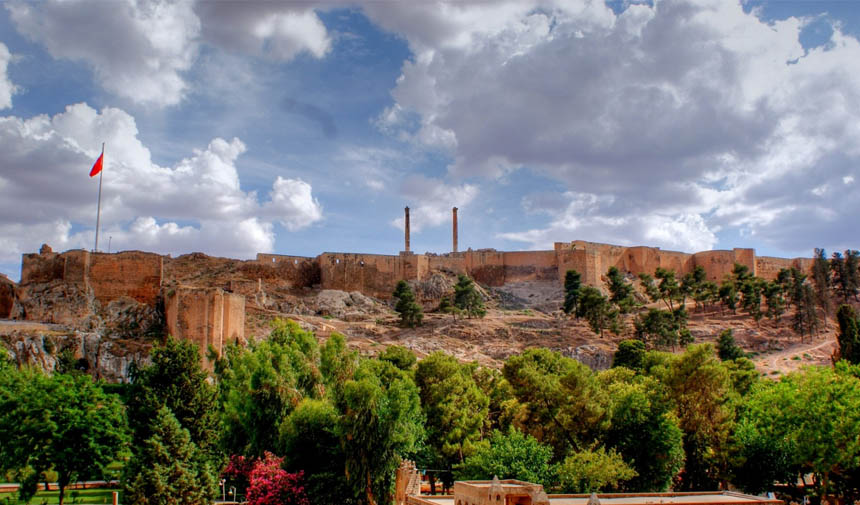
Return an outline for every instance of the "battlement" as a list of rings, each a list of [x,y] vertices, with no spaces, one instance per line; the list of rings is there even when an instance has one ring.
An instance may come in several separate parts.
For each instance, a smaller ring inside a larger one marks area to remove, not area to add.
[[[36,254],[23,254],[22,265],[21,285],[59,281],[76,286],[83,291],[92,290],[95,298],[104,304],[124,296],[129,297],[141,303],[154,304],[158,298],[163,278],[163,257],[159,254],[137,251],[127,251],[116,253],[93,253],[83,250],[73,250],[62,253],[54,253],[49,250]]]

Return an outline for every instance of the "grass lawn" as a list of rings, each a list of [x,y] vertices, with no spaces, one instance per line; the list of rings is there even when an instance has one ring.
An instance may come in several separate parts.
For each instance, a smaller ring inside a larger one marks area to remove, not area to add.
[[[118,489],[83,489],[79,490],[69,489],[65,492],[65,504],[112,504],[112,491],[118,491]],[[57,504],[59,491],[40,491],[30,500],[29,504],[35,505],[46,504]],[[0,493],[0,505],[24,503],[17,500],[17,492],[11,493]]]

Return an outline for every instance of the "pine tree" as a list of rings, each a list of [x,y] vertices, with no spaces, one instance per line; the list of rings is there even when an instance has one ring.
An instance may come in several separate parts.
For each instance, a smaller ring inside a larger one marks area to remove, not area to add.
[[[630,311],[635,303],[632,296],[633,290],[633,286],[625,281],[624,277],[617,267],[613,266],[608,269],[606,285],[610,295],[609,301],[617,306],[622,313],[626,313]]]
[[[853,364],[860,364],[860,321],[857,316],[856,312],[850,305],[841,305],[837,312],[837,320],[839,325],[840,331],[837,337],[839,348],[839,355],[841,359],[851,362]]]
[[[575,270],[568,270],[565,275],[564,287],[565,295],[563,310],[566,314],[577,313],[577,307],[581,294],[581,275]]]
[[[856,297],[856,293],[860,279],[860,274],[858,270],[858,251],[850,250],[846,250],[844,256],[838,252],[834,252],[830,264],[833,277],[833,285],[842,297],[844,302],[848,301],[849,297]]]
[[[845,268],[846,292],[857,300],[857,291],[860,286],[860,251],[850,249],[845,251]]]
[[[473,281],[468,277],[464,275],[459,275],[458,282],[454,288],[455,292],[454,303],[455,307],[465,312],[470,317],[478,317],[482,318],[486,313],[481,295],[475,289]]]
[[[745,354],[741,348],[737,345],[734,338],[732,329],[726,329],[721,332],[718,341],[717,349],[720,359],[724,361],[737,359],[745,356]]]
[[[210,502],[215,496],[216,484],[208,464],[198,448],[192,441],[188,430],[182,427],[168,408],[163,406],[158,411],[151,425],[149,437],[127,465],[124,498],[126,502],[136,505],[192,505]]]
[[[408,283],[404,280],[400,280],[396,286],[393,296],[397,301],[395,306],[395,310],[400,316],[400,321],[402,326],[413,328],[422,324],[423,318],[423,311],[421,307],[415,300],[414,294]]]
[[[825,317],[829,316],[831,309],[830,289],[832,282],[830,265],[826,255],[826,251],[823,249],[816,248],[814,252],[813,269],[813,282],[815,287],[814,296],[815,300],[824,312]]]

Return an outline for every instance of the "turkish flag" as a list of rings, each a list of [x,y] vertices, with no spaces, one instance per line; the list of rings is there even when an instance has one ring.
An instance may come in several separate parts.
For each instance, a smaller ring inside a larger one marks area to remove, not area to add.
[[[102,153],[93,166],[90,172],[89,176],[92,177],[98,174],[102,171],[103,166],[103,162],[104,152],[102,152]]]

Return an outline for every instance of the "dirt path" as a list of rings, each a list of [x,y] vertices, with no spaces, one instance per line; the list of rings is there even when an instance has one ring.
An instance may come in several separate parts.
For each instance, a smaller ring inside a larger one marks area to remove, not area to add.
[[[766,375],[784,374],[798,369],[803,366],[812,364],[821,365],[830,365],[831,357],[836,348],[835,338],[827,337],[826,339],[802,344],[794,344],[783,350],[766,356],[762,359],[756,361],[757,368]]]

